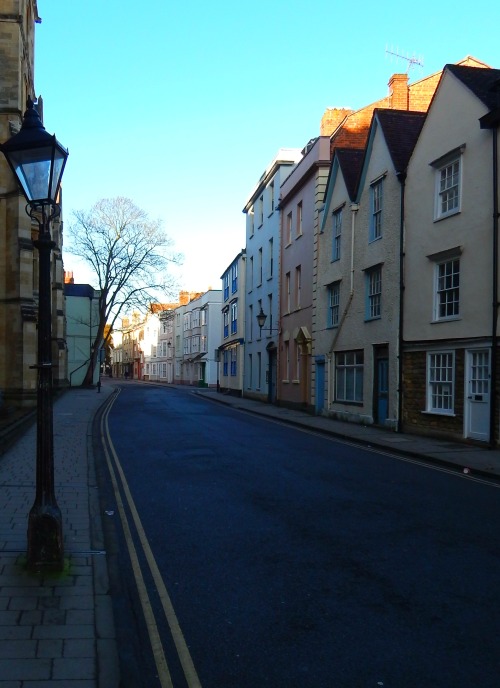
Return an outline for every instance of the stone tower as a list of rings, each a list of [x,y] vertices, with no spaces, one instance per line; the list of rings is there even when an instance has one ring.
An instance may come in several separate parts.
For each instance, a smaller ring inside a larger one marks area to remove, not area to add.
[[[37,360],[38,253],[32,243],[38,232],[38,223],[33,223],[25,211],[26,203],[2,153],[0,155],[0,415],[13,407],[34,405],[36,401],[36,371],[33,367]],[[19,130],[29,94],[35,101],[34,65],[35,25],[40,22],[36,0],[0,0],[0,141],[4,142]],[[65,378],[66,359],[64,341],[64,304],[62,294],[63,277],[61,252],[62,244],[62,222],[53,222],[52,235],[57,247],[53,252],[53,339],[54,385],[61,384]],[[36,106],[43,121],[43,106],[40,98]]]

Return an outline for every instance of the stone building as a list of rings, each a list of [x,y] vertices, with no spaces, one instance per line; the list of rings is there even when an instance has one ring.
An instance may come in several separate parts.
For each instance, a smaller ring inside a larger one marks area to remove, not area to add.
[[[38,227],[25,212],[26,202],[2,154],[0,160],[0,386],[3,410],[11,406],[34,406],[36,399],[36,371],[33,367],[37,359],[38,255],[32,244],[38,233]],[[29,95],[35,100],[34,67],[35,24],[40,22],[36,0],[0,0],[0,133],[0,141],[4,142],[19,130]],[[55,386],[66,384],[66,351],[64,339],[64,313],[62,247],[62,221],[53,221],[52,234],[56,246],[52,254],[53,266],[53,373]],[[35,104],[43,122],[43,105],[40,96]]]

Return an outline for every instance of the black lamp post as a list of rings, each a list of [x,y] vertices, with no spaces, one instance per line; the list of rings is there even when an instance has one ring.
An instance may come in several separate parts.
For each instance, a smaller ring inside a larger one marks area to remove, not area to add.
[[[275,348],[274,343],[273,345],[269,344],[266,348],[268,353],[268,371],[267,375],[268,379],[268,403],[272,403],[273,397],[273,363]],[[259,312],[256,317],[260,330],[260,337],[263,329],[271,334],[274,332],[278,333],[279,328],[264,328],[267,319],[267,315],[263,310],[261,305]]]
[[[278,329],[274,328],[264,328],[264,326],[267,319],[267,315],[263,310],[261,305],[260,310],[256,317],[261,333],[263,329],[269,332],[274,332],[272,331],[278,332]]]
[[[50,222],[60,214],[60,208],[57,202],[61,180],[68,154],[67,150],[51,135],[46,132],[30,97],[20,131],[0,146],[28,202],[26,213],[39,224],[39,238],[33,242],[39,253],[39,288],[37,382],[37,443],[36,466],[36,494],[34,503],[29,514],[27,565],[30,570],[62,570],[64,564],[63,555],[62,516],[55,497],[54,484],[52,370],[51,266],[51,252],[55,245],[51,238]]]

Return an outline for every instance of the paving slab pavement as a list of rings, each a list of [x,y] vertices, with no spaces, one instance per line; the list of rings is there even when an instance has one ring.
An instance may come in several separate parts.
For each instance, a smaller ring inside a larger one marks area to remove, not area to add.
[[[92,421],[95,413],[113,391],[113,385],[103,383],[100,394],[96,389],[70,389],[54,402],[54,476],[56,499],[62,513],[65,569],[61,574],[33,574],[25,569],[25,555],[27,547],[27,518],[35,496],[36,422],[0,457],[0,688],[43,688],[56,685],[66,688],[116,688],[119,684],[119,672],[106,559],[99,513],[97,487],[92,450]]]

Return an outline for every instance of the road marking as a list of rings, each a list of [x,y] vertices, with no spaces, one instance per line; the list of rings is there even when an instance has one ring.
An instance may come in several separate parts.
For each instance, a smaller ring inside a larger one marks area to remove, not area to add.
[[[104,446],[109,469],[111,474],[121,519],[139,591],[141,596],[139,585],[144,587],[145,600],[144,613],[151,616],[148,630],[153,651],[157,650],[159,663],[157,662],[158,673],[161,681],[160,666],[164,675],[164,680],[171,681],[164,686],[172,686],[170,674],[165,659],[160,637],[154,617],[137,556],[126,514],[122,503],[115,472],[106,448],[105,438],[108,445],[121,482],[122,489],[132,517],[138,537],[155,583],[156,587],[184,673],[189,688],[202,688],[173,606],[150,546],[128,485],[127,481],[110,436],[108,422],[108,415],[118,395],[114,395],[104,412],[101,422],[101,438]],[[103,430],[103,424],[105,429],[105,437]]]
[[[164,653],[150,600],[144,580],[125,511],[113,465],[104,438],[103,424],[105,425],[107,438],[109,439],[107,424],[107,416],[116,396],[114,396],[105,411],[101,419],[101,438],[111,479],[119,513],[130,558],[140,601],[142,607],[160,683],[163,688],[174,688]]]

